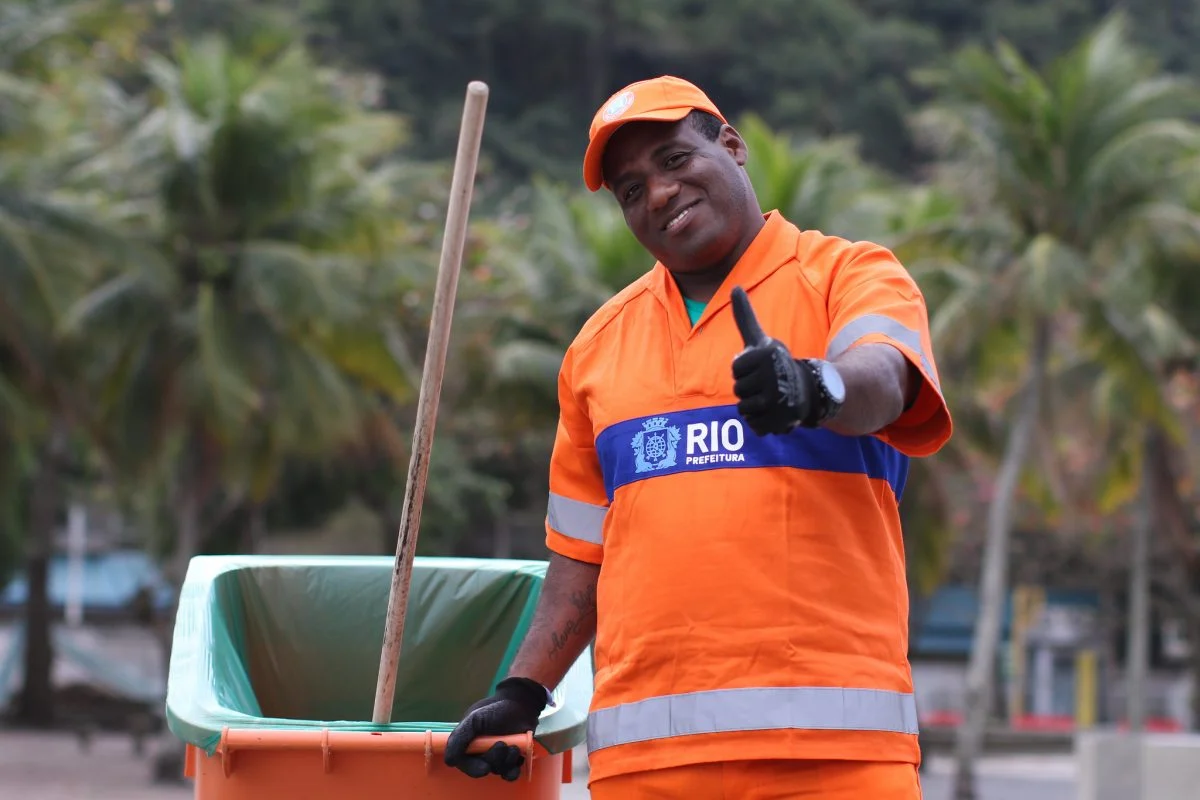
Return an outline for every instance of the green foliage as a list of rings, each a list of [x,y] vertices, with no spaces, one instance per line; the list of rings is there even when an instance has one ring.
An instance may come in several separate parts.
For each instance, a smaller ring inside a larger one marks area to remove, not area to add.
[[[1028,362],[1033,319],[1055,316],[1043,449],[1022,485],[1030,514],[1062,514],[1088,496],[1100,513],[1117,512],[1140,480],[1139,425],[1183,426],[1162,393],[1164,365],[1195,359],[1200,317],[1187,299],[1200,290],[1195,87],[1129,45],[1153,40],[1164,63],[1183,71],[1200,69],[1186,38],[1197,17],[1165,0],[1149,2],[1136,17],[1106,19],[1081,0],[985,2],[658,2],[524,3],[508,0],[307,3],[136,3],[27,1],[0,10],[0,400],[3,509],[17,521],[19,488],[51,414],[66,414],[115,494],[158,552],[170,553],[185,498],[198,498],[207,547],[235,547],[251,509],[264,508],[271,526],[315,527],[353,500],[379,519],[381,552],[394,548],[454,149],[465,81],[481,76],[493,87],[422,523],[422,552],[489,553],[493,531],[519,520],[517,549],[537,550],[562,351],[601,303],[653,266],[608,194],[583,191],[578,168],[592,112],[609,93],[628,81],[667,71],[699,81],[735,123],[750,148],[749,175],[762,204],[809,229],[888,244],[911,269],[926,295],[942,381],[957,427],[945,470],[918,465],[905,509],[914,584],[927,589],[940,577],[977,469],[994,461]],[[1086,440],[1093,465],[1077,478],[1064,465]]]
[[[522,177],[538,172],[578,185],[587,124],[602,100],[625,83],[665,72],[699,81],[731,119],[754,112],[773,128],[809,138],[856,137],[866,158],[896,173],[918,176],[923,163],[908,125],[908,116],[931,96],[918,77],[923,69],[941,67],[961,45],[984,45],[1004,36],[1035,66],[1044,66],[1075,43],[1113,5],[1073,0],[990,0],[974,3],[916,0],[754,0],[662,0],[652,3],[611,0],[571,3],[554,0],[534,4],[502,0],[409,0],[387,3],[376,0],[338,0],[312,10],[308,16],[326,58],[368,67],[386,77],[388,104],[414,119],[418,155],[439,158],[456,128],[463,85],[474,77],[489,81],[493,89],[485,142],[507,173]],[[1172,0],[1139,2],[1134,22],[1137,41],[1159,53],[1173,70],[1196,69],[1197,11]]]
[[[518,409],[534,402],[543,415],[557,414],[557,373],[564,351],[581,327],[609,296],[654,266],[626,226],[618,206],[608,197],[567,190],[539,179],[533,182],[529,198],[520,204],[506,257],[502,264],[507,292],[498,325],[493,365],[496,389],[503,393],[500,398]]]

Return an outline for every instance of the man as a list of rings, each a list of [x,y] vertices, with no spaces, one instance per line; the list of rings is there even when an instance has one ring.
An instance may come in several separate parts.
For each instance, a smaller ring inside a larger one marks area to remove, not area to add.
[[[776,212],[762,213],[745,169],[747,147],[706,94],[688,82],[666,76],[629,85],[596,112],[583,165],[588,188],[610,190],[634,235],[657,261],[653,269],[611,299],[585,324],[565,355],[559,378],[560,419],[551,464],[546,540],[551,554],[540,606],[507,678],[469,710],[447,743],[446,761],[473,776],[518,777],[521,754],[500,744],[479,757],[464,754],[471,739],[533,730],[553,688],[595,635],[595,692],[587,729],[592,798],[867,798],[883,800],[919,798],[917,724],[907,653],[908,600],[898,507],[910,458],[932,455],[950,438],[952,423],[938,384],[922,294],[888,249],[798,229]]]

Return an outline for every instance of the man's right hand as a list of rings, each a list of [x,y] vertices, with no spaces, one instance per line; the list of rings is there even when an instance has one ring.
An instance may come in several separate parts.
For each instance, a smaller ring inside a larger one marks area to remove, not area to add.
[[[499,683],[494,694],[477,702],[468,709],[463,719],[449,736],[444,753],[444,762],[449,766],[455,767],[469,776],[477,778],[492,774],[500,775],[505,781],[514,781],[520,776],[524,756],[519,748],[499,742],[480,755],[467,755],[467,748],[476,738],[520,734],[536,729],[539,716],[547,704],[547,692],[541,684],[526,678],[508,678]]]

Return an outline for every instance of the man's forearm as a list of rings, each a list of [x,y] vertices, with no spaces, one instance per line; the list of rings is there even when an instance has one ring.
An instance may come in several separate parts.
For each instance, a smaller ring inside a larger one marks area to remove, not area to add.
[[[845,384],[845,402],[837,416],[824,426],[831,430],[848,436],[857,436],[875,433],[895,421],[914,400],[922,379],[918,370],[895,348],[887,344],[871,343],[852,348],[833,360]]]
[[[509,675],[530,678],[553,690],[596,634],[596,590],[600,567],[552,553],[541,594],[529,629],[509,670]]]

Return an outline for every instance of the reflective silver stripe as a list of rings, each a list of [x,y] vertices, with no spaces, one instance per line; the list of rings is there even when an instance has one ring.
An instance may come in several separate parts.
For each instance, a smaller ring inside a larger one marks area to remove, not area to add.
[[[923,349],[920,334],[916,331],[887,316],[876,314],[870,314],[856,318],[842,328],[833,338],[827,348],[825,359],[831,360],[842,354],[861,338],[870,334],[883,334],[910,348],[919,355],[922,367],[941,391],[934,371]]]
[[[602,530],[607,508],[571,499],[561,495],[550,493],[547,512],[547,520],[551,528],[565,536],[595,544],[603,544]]]
[[[592,751],[623,744],[688,735],[774,729],[801,729],[879,731],[918,734],[917,710],[913,695],[882,690],[817,687],[771,687],[720,690],[656,697],[595,711],[588,719],[588,750]]]

